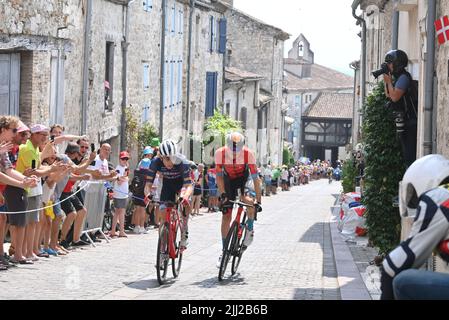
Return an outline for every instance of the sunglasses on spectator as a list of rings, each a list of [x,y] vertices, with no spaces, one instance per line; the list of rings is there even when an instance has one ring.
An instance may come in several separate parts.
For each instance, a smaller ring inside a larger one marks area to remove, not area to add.
[[[128,158],[121,158],[121,160],[128,161],[130,159]]]

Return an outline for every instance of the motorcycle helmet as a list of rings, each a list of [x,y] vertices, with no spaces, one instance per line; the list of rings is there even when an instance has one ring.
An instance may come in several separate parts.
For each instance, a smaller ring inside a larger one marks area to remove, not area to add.
[[[397,75],[399,73],[405,69],[406,66],[407,68],[408,62],[408,57],[406,53],[404,51],[400,50],[391,50],[389,51],[388,51],[385,57],[385,62],[388,63],[393,63],[393,74]]]
[[[449,160],[443,156],[438,154],[432,154],[423,157],[415,161],[406,171],[400,184],[399,193],[399,206],[401,217],[412,216],[418,206],[418,199],[422,194],[443,184],[449,182]]]

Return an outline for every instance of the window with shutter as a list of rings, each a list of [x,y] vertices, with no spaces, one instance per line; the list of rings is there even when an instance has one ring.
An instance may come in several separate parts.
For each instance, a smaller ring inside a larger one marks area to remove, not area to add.
[[[105,71],[105,79],[104,83],[105,97],[105,103],[104,107],[105,111],[112,111],[113,103],[114,71],[114,50],[115,46],[114,42],[106,41],[106,48]]]
[[[142,122],[145,123],[149,121],[150,109],[149,104],[144,104],[142,116]]]
[[[175,4],[173,4],[172,11],[172,26],[171,33],[172,31],[172,36],[175,36],[176,30],[176,8]]]
[[[164,65],[164,72],[163,87],[162,98],[164,109],[168,108],[167,107],[167,87],[168,79],[169,81],[167,74],[169,60],[165,60]]]
[[[182,74],[183,62],[180,56],[178,63],[178,90],[177,94],[178,94],[177,100],[180,105],[182,104]]]
[[[217,97],[217,72],[207,72],[206,75],[206,103],[205,118],[210,117],[214,115],[214,111]]]
[[[218,52],[222,54],[224,54],[226,51],[227,24],[227,20],[225,18],[221,18],[219,24],[219,41]]]
[[[170,62],[170,108],[172,111],[172,109],[174,105],[174,61],[173,56]]]
[[[183,35],[184,20],[183,11],[184,10],[179,10],[179,35]]]
[[[242,128],[245,129],[247,128],[247,109],[246,107],[242,107],[241,110],[240,116],[240,120],[242,124]]]
[[[144,63],[143,66],[143,87],[144,91],[145,91],[149,89],[149,75],[149,65],[148,63]]]
[[[148,12],[151,11],[152,7],[152,0],[143,0],[143,7],[144,11]]]
[[[209,28],[210,32],[210,39],[209,50],[212,54],[214,47],[214,42],[215,32],[214,23],[215,21],[213,16],[210,16],[210,24]]]
[[[165,7],[165,31],[168,32],[169,30],[169,20],[170,22],[169,15],[168,5],[166,2]]]

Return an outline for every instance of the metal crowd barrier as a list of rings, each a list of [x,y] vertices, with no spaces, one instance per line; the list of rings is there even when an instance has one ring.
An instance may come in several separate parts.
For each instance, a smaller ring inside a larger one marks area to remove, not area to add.
[[[105,207],[106,195],[106,188],[103,181],[90,181],[88,186],[85,189],[84,205],[87,210],[87,215],[85,221],[84,227],[82,233],[86,235],[92,245],[95,247],[94,240],[93,242],[89,235],[89,232],[99,231],[109,244],[109,238],[104,234],[102,229],[105,212],[104,211]]]

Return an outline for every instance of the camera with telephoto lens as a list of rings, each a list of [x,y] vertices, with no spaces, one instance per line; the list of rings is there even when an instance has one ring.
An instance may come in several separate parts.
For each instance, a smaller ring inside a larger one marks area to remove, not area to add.
[[[386,64],[385,62],[381,64],[381,68],[372,72],[372,74],[376,79],[380,76],[384,74],[388,74],[390,71],[388,67],[387,62]]]

